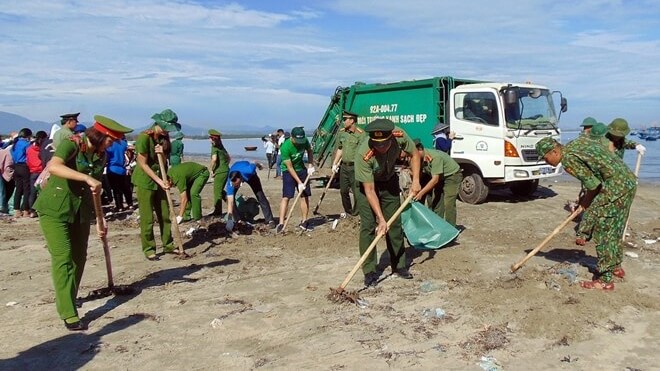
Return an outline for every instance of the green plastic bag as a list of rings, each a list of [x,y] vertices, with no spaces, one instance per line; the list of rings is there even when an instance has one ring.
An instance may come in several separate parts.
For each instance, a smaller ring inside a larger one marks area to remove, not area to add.
[[[460,231],[440,217],[431,210],[419,202],[413,201],[402,211],[402,226],[410,245],[417,249],[426,250],[432,250],[439,249],[446,245],[458,236]]]

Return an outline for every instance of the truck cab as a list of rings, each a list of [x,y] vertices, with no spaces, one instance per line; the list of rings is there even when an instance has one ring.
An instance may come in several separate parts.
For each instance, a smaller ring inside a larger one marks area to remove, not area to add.
[[[515,195],[530,195],[537,189],[539,179],[560,175],[561,167],[552,167],[536,154],[535,145],[542,137],[552,136],[559,140],[558,117],[555,112],[552,94],[546,87],[528,84],[515,86],[496,83],[462,84],[451,90],[448,109],[450,129],[455,133],[450,154],[463,168],[464,180],[460,193],[461,200],[470,203],[479,203],[484,201],[490,188],[507,185]],[[565,101],[562,97],[562,112],[566,109]]]

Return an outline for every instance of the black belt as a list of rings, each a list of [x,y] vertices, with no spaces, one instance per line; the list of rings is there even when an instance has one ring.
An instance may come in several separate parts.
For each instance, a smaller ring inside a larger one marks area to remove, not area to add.
[[[354,166],[354,162],[350,162],[342,161],[342,164],[345,165],[350,166]]]

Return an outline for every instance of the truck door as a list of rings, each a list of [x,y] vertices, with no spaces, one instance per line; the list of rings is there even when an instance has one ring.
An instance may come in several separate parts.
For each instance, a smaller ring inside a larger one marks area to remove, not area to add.
[[[483,178],[502,178],[504,174],[504,142],[503,134],[504,130],[499,119],[498,96],[492,90],[486,88],[470,91],[459,91],[452,93],[450,125],[450,130],[455,132],[455,137],[452,143],[451,154],[459,163],[474,163],[482,173]]]

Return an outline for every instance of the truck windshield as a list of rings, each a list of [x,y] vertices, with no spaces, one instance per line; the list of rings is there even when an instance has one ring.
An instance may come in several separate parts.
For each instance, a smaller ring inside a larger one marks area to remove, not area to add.
[[[556,129],[557,121],[551,92],[545,89],[518,87],[518,99],[514,104],[505,104],[505,117],[508,128],[524,130],[547,129]]]

